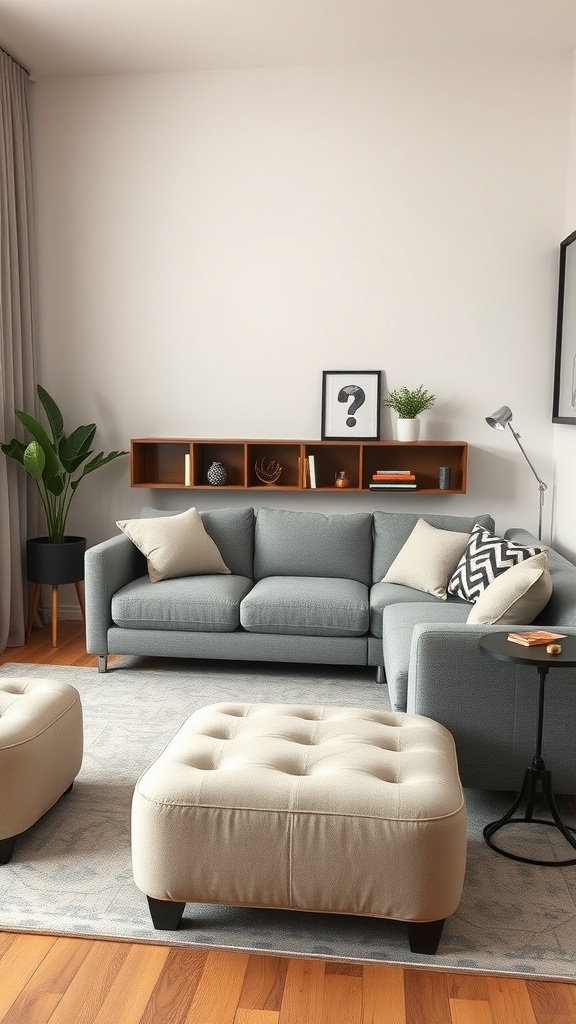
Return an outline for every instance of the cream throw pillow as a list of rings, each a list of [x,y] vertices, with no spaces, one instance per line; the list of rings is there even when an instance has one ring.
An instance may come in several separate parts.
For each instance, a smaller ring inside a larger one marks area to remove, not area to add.
[[[122,530],[147,558],[149,578],[153,582],[171,578],[192,575],[231,573],[223,561],[217,546],[207,533],[197,510],[193,507],[180,514],[163,517],[119,521],[115,524]]]
[[[530,624],[550,600],[553,587],[549,569],[548,554],[544,551],[516,564],[495,578],[486,588],[473,606],[468,618],[467,623],[488,624],[505,624],[509,625]]]
[[[447,584],[467,545],[470,534],[443,530],[432,526],[423,519],[419,519],[410,535],[390,567],[382,582],[401,584],[446,600],[447,596]]]

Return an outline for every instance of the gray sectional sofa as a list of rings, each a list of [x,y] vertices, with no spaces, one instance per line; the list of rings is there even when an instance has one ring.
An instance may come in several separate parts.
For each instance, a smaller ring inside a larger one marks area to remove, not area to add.
[[[478,650],[478,637],[491,630],[509,627],[468,624],[471,604],[449,594],[447,601],[408,586],[381,581],[421,518],[437,529],[469,534],[477,522],[493,532],[494,522],[488,514],[469,517],[381,512],[334,515],[245,507],[199,512],[205,530],[217,546],[230,573],[179,577],[151,583],[145,557],[124,533],[87,549],[85,568],[87,653],[98,655],[100,672],[106,672],[108,654],[375,666],[379,681],[387,681],[392,708],[427,715],[446,725],[455,737],[464,785],[513,790],[531,759],[537,703],[537,675],[533,669],[489,661]],[[557,791],[576,793],[576,670],[563,670],[551,684],[544,739],[555,752],[554,781]],[[548,548],[553,593],[535,622],[576,634],[576,567]],[[515,528],[504,535],[516,543],[538,545],[537,539]],[[176,514],[150,508],[141,510],[146,519]]]
[[[88,653],[98,654],[100,671],[106,671],[106,656],[111,653],[164,656],[383,666],[382,613],[389,603],[427,601],[432,607],[462,605],[461,616],[470,606],[452,597],[447,603],[410,588],[380,582],[419,519],[418,515],[381,512],[335,515],[246,507],[201,511],[202,524],[218,548],[231,574],[188,576],[150,583],[145,558],[124,533],[91,548],[86,552],[85,575]],[[476,521],[493,530],[493,521],[487,514],[475,517],[425,516],[429,523],[439,528],[469,533]],[[145,507],[140,517],[151,518],[174,514]]]

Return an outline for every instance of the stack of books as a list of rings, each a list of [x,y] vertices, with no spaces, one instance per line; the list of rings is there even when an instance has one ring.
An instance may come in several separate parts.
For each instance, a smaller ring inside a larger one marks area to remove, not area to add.
[[[521,633],[508,633],[508,640],[514,643],[528,647],[532,646],[548,644],[556,640],[563,639],[567,635],[546,631],[529,631]]]
[[[382,469],[375,472],[369,485],[370,490],[403,490],[414,489],[417,487],[415,476],[410,470],[404,470]]]

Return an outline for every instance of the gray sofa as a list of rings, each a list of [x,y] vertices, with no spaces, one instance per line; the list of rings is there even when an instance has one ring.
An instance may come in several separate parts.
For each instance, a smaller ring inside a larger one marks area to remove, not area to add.
[[[375,666],[380,682],[385,676],[393,709],[427,715],[446,725],[456,738],[463,784],[488,788],[513,789],[531,758],[537,709],[537,675],[533,669],[489,661],[478,649],[478,636],[500,626],[474,626],[466,623],[471,604],[449,595],[447,601],[409,587],[381,581],[419,519],[417,514],[380,512],[325,516],[319,513],[247,508],[201,511],[202,523],[231,571],[229,575],[191,576],[150,583],[145,558],[124,533],[87,549],[85,568],[87,653],[98,655],[100,672],[106,672],[109,654]],[[563,670],[551,685],[545,728],[546,741],[555,753],[554,782],[558,791],[576,793],[575,671]],[[576,634],[576,567],[548,548],[554,594],[536,622]],[[428,515],[421,517],[438,529],[469,533],[476,522],[494,531],[494,521],[487,514],[471,517]],[[515,528],[504,535],[517,543],[538,545],[537,539]],[[147,508],[140,515],[148,518],[175,514]]]
[[[87,550],[85,564],[87,651],[98,655],[100,671],[105,671],[107,654],[121,654],[383,666],[382,613],[390,603],[428,602],[433,608],[441,604],[447,622],[452,620],[449,607],[461,605],[464,618],[470,606],[454,597],[445,602],[411,588],[380,582],[420,517],[414,514],[377,512],[327,516],[320,514],[248,507],[200,511],[203,526],[218,548],[231,575],[189,576],[150,583],[145,558],[123,533]],[[439,528],[469,533],[476,522],[493,529],[493,520],[487,515],[473,517],[425,516],[429,523]],[[175,514],[145,507],[140,516],[146,518]]]

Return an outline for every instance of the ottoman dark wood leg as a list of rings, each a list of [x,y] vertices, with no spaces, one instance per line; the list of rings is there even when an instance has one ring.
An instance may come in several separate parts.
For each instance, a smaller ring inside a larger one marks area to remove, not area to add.
[[[438,947],[444,923],[444,919],[431,922],[412,922],[408,923],[408,934],[410,950],[415,953],[436,954]]]
[[[0,864],[5,864],[10,861],[15,847],[17,836],[10,837],[0,840]]]
[[[147,896],[148,904],[154,927],[159,930],[177,930],[186,904],[183,902],[174,902],[161,900]]]

